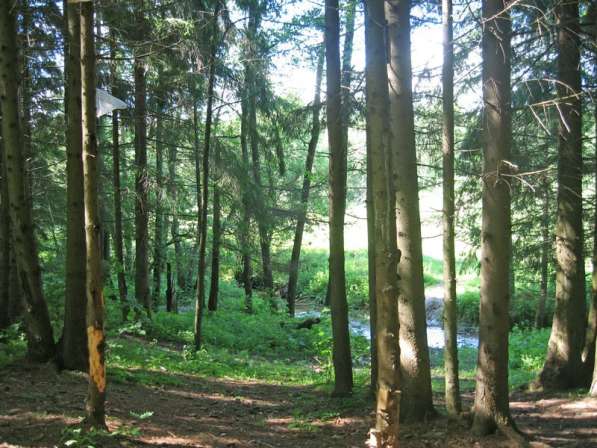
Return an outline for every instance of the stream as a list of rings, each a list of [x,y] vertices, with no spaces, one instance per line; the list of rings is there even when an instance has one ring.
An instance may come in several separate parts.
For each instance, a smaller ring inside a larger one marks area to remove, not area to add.
[[[426,296],[425,300],[427,324],[427,340],[429,348],[440,349],[444,349],[444,331],[442,325],[443,301],[442,297],[443,293],[443,287],[441,284],[426,288]],[[469,326],[465,327],[459,326],[457,336],[457,343],[458,347],[478,347],[478,328]],[[361,315],[358,317],[350,317],[349,322],[350,330],[352,334],[363,336],[370,340],[371,336],[368,315]],[[317,317],[321,316],[321,311],[313,309],[298,311],[295,315],[300,318]]]

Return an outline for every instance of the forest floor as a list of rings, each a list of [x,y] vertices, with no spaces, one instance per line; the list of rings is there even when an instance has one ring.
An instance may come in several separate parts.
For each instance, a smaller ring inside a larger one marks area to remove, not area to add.
[[[87,383],[85,375],[71,372],[58,373],[53,366],[19,362],[0,368],[0,447],[27,446],[86,446],[238,447],[364,447],[367,432],[373,421],[372,401],[365,388],[357,389],[353,397],[345,399],[332,399],[327,391],[312,385],[287,385],[251,380],[242,380],[173,373],[150,369],[143,372],[144,382],[120,380],[110,383],[107,404],[108,425],[112,435],[82,435],[77,428],[83,414]],[[511,400],[512,413],[521,430],[531,436],[535,447],[597,447],[597,400],[571,394],[550,395],[515,392]],[[498,435],[478,440],[471,436],[465,424],[452,422],[440,417],[424,424],[401,426],[401,447],[509,447],[508,441]],[[465,396],[465,405],[470,405],[472,395],[469,391]],[[441,397],[438,393],[436,402],[441,403]]]

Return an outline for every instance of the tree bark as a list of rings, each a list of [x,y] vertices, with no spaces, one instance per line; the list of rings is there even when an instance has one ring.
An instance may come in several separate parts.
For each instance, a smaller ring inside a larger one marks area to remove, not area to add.
[[[119,296],[123,321],[127,321],[129,310],[127,285],[126,280],[123,241],[122,206],[121,171],[120,166],[121,162],[119,132],[119,113],[117,109],[112,112],[112,154],[113,176],[114,214],[114,240],[117,262],[117,277]],[[117,97],[119,92],[117,85],[116,64],[115,62],[110,65],[110,74],[112,85],[112,94]],[[114,33],[111,31],[111,39],[110,56],[114,60],[116,56],[115,39]]]
[[[510,190],[508,179],[501,174],[508,174],[512,135],[511,130],[510,48],[511,36],[511,24],[509,11],[504,0],[483,0],[482,9],[484,24],[482,39],[482,72],[484,111],[484,157],[482,201],[480,314],[479,331],[479,343],[474,410],[473,432],[478,435],[485,435],[493,432],[499,427],[511,424],[509,407],[508,370],[509,297],[509,267],[511,247],[511,231]]]
[[[442,0],[443,34],[443,65],[442,74],[443,138],[442,143],[443,157],[443,257],[444,297],[444,340],[445,392],[446,408],[450,416],[457,417],[462,410],[459,384],[459,370],[457,342],[457,312],[456,279],[455,246],[455,231],[454,222],[455,218],[454,169],[454,88],[453,82],[454,74],[453,27],[452,0]]]
[[[8,187],[6,179],[6,171],[4,166],[3,157],[4,149],[2,139],[0,139],[0,172],[1,176],[0,193],[0,290],[0,330],[4,329],[12,323],[12,317],[10,311],[11,300],[10,291],[10,271],[11,255],[10,232],[10,221],[8,205]]]
[[[65,44],[65,51],[67,55],[65,59],[65,105],[66,115],[67,177],[66,268],[64,322],[63,331],[59,346],[59,354],[61,367],[72,370],[88,371],[87,334],[85,322],[86,308],[86,274],[85,265],[86,253],[83,178],[82,145],[81,74],[79,4],[64,2],[66,23]]]
[[[258,56],[256,48],[258,44],[257,37],[260,21],[257,3],[251,3],[249,9],[248,34],[247,38],[249,47],[248,52],[249,61],[245,65],[245,75],[249,89],[244,95],[248,95],[247,102],[248,108],[247,112],[249,144],[252,164],[252,170],[254,185],[255,212],[254,217],[258,227],[262,264],[263,283],[265,288],[273,289],[273,275],[271,259],[269,216],[267,212],[266,200],[263,190],[261,175],[261,164],[260,160],[257,121],[257,98],[259,94],[257,90],[256,79],[257,74],[256,63]]]
[[[388,21],[389,61],[388,69],[389,85],[390,117],[392,127],[395,131],[395,138],[391,141],[397,204],[396,208],[398,235],[398,247],[402,255],[399,271],[401,281],[399,303],[401,358],[401,418],[406,421],[422,421],[430,414],[434,413],[432,401],[429,355],[427,342],[420,217],[418,199],[418,185],[412,97],[412,82],[410,48],[410,0],[388,0],[386,4],[386,17]]]
[[[136,48],[134,62],[135,118],[135,163],[136,167],[135,190],[136,195],[135,208],[135,292],[137,303],[145,308],[147,314],[151,316],[151,298],[149,294],[148,261],[148,188],[146,122],[146,75],[145,62],[140,58],[141,48]],[[138,46],[144,37],[143,9],[145,0],[138,0],[136,15],[139,37]]]
[[[593,373],[592,390],[595,396],[597,396],[597,373],[596,352],[597,346],[596,342],[597,332],[597,207],[594,211],[593,222],[593,241],[592,264],[591,287],[591,296],[586,337],[582,357],[585,369],[589,374]],[[592,37],[597,40],[597,5],[593,2],[587,14],[593,21],[593,30]],[[596,157],[596,164],[594,172],[594,179],[597,195],[597,138],[594,143],[594,150]],[[593,54],[594,74],[596,80],[597,78],[597,49],[593,48]],[[597,104],[594,104],[593,115],[595,126],[595,133],[597,137]],[[590,371],[593,366],[593,372]],[[597,91],[596,88],[594,95]]]
[[[247,176],[243,174],[241,188],[243,211],[239,235],[242,257],[242,282],[244,287],[245,297],[245,312],[252,313],[252,270],[251,259],[250,236],[251,196],[249,191],[250,187],[250,182]],[[247,135],[248,131],[247,113],[248,111],[248,102],[246,98],[246,93],[248,85],[248,78],[245,76],[244,84],[245,88],[241,95],[241,149],[243,166],[247,172],[250,165],[248,151]]]
[[[378,368],[377,387],[376,424],[372,434],[378,447],[398,448],[399,412],[400,406],[399,365],[400,359],[398,309],[398,283],[397,266],[400,256],[396,241],[395,208],[395,196],[393,190],[392,154],[389,147],[390,137],[388,91],[388,77],[386,65],[386,22],[384,12],[384,2],[380,0],[366,0],[365,5],[366,86],[367,128],[369,142],[371,166],[371,179],[374,215],[375,235],[375,282],[376,312],[376,337]]]
[[[547,300],[548,290],[549,256],[550,243],[549,226],[549,205],[550,187],[547,178],[544,182],[543,206],[543,210],[541,226],[541,262],[540,273],[541,277],[540,284],[540,291],[535,318],[535,328],[539,329],[546,325],[545,309]]]
[[[23,152],[24,148],[18,109],[17,88],[17,59],[15,17],[15,10],[10,2],[5,1],[0,4],[0,81],[2,125],[2,134],[4,142],[4,163],[6,168],[9,199],[8,205],[19,276],[25,300],[28,337],[28,356],[36,361],[46,361],[53,357],[56,349],[46,301],[43,292],[40,266],[33,227],[31,204],[28,200]]]
[[[172,264],[169,262],[167,262],[167,279],[166,302],[166,312],[176,312],[176,300],[174,282],[172,274]]]
[[[93,35],[93,2],[82,2],[80,8],[81,69],[82,107],[83,157],[86,246],[87,331],[89,358],[89,385],[86,406],[85,425],[106,430],[105,413],[106,372],[105,365],[104,303],[102,277],[102,226],[99,217],[98,184],[99,180],[96,126],[95,88],[95,55]]]
[[[158,69],[158,73],[157,104],[158,114],[156,118],[156,142],[155,146],[156,156],[156,186],[155,217],[154,240],[153,275],[153,279],[152,302],[153,306],[157,311],[157,306],[160,300],[161,292],[161,282],[164,259],[164,249],[163,234],[164,224],[163,201],[164,197],[163,190],[164,186],[163,173],[163,122],[162,115],[164,112],[165,101],[163,97],[165,91],[161,88],[163,75],[161,69]]]
[[[556,9],[558,33],[558,54],[557,58],[558,78],[557,89],[559,118],[558,135],[558,182],[556,236],[556,295],[554,316],[545,363],[539,378],[540,385],[547,389],[564,389],[581,385],[583,378],[583,372],[581,356],[585,339],[586,318],[582,215],[582,188],[581,91],[579,25],[579,2],[575,0],[557,3]]]
[[[221,218],[220,189],[218,184],[220,180],[221,170],[221,151],[219,142],[215,142],[214,147],[214,164],[215,168],[213,188],[213,210],[212,233],[212,250],[210,288],[208,306],[208,311],[216,311],[218,304],[219,285],[220,263]]]
[[[348,308],[346,294],[344,255],[344,217],[346,205],[347,145],[343,128],[340,52],[339,37],[340,33],[338,0],[325,0],[325,27],[326,69],[327,93],[326,108],[328,135],[328,142],[330,150],[329,165],[329,194],[330,276],[330,298],[333,342],[332,346],[335,377],[334,395],[347,395],[351,393],[353,384],[349,329],[348,328]]]
[[[218,45],[217,26],[217,20],[221,6],[220,1],[218,0],[215,5],[212,26],[213,32],[211,36],[208,79],[206,116],[202,165],[202,208],[197,209],[201,212],[200,221],[200,240],[199,259],[195,316],[194,327],[194,345],[196,350],[200,350],[202,343],[202,317],[204,313],[205,301],[206,246],[207,244],[207,224],[209,193],[209,162],[210,154],[215,78],[215,68]]]
[[[289,274],[287,298],[289,315],[294,317],[295,311],[295,303],[297,290],[299,266],[303,233],[306,220],[308,203],[310,192],[312,167],[319,138],[321,124],[320,122],[321,100],[321,84],[323,76],[324,52],[322,51],[319,55],[316,72],[315,88],[315,92],[312,111],[312,123],[309,143],[308,146],[298,215],[293,242],[293,246],[289,268]]]

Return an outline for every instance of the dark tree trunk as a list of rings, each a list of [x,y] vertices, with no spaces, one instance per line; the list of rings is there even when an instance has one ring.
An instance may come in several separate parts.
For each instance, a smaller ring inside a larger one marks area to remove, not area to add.
[[[370,150],[371,170],[371,179],[375,232],[375,271],[376,323],[376,338],[378,366],[376,404],[376,426],[371,432],[377,447],[398,448],[398,440],[400,396],[399,375],[400,349],[397,336],[399,331],[398,312],[398,285],[397,266],[400,256],[396,243],[395,208],[395,196],[393,191],[392,156],[389,146],[390,137],[388,91],[388,76],[386,66],[386,55],[384,2],[380,0],[366,0],[365,5],[366,86],[367,124],[368,145]]]
[[[167,278],[166,301],[166,312],[176,312],[175,293],[175,289],[174,282],[172,274],[172,264],[169,262],[167,262]]]
[[[25,180],[24,147],[18,109],[17,86],[17,59],[15,17],[15,10],[10,2],[0,2],[0,89],[3,93],[1,104],[2,126],[2,133],[4,144],[4,164],[6,168],[9,199],[9,210],[13,240],[21,285],[26,305],[26,315],[28,338],[28,356],[37,361],[46,361],[54,357],[56,349],[46,301],[43,293],[40,267],[33,226],[31,203],[27,199],[27,188]]]
[[[252,272],[251,259],[250,236],[251,197],[250,192],[250,181],[247,176],[243,174],[241,188],[243,211],[241,225],[239,235],[242,257],[242,282],[244,287],[245,297],[245,309],[247,313],[252,313]],[[243,167],[247,172],[250,165],[248,151],[247,135],[248,131],[247,115],[248,103],[246,99],[246,91],[248,87],[248,79],[245,75],[244,85],[246,90],[242,93],[241,106],[241,148]]]
[[[442,104],[443,108],[443,139],[442,143],[443,155],[443,268],[444,290],[444,309],[443,314],[445,347],[444,352],[445,378],[445,392],[446,408],[450,416],[455,417],[459,415],[462,409],[460,396],[457,339],[457,312],[455,246],[455,232],[454,221],[455,217],[454,172],[454,92],[453,80],[454,74],[453,27],[452,0],[442,0],[443,34]]]
[[[306,220],[307,211],[311,182],[311,176],[313,164],[321,127],[320,119],[321,101],[321,83],[323,75],[324,54],[322,50],[319,56],[316,73],[315,90],[315,94],[313,103],[311,132],[308,146],[301,194],[301,198],[295,231],[292,252],[289,267],[289,274],[287,298],[288,305],[288,309],[290,316],[294,316],[295,312],[295,303],[297,288],[300,257],[303,233]]]
[[[559,117],[557,218],[556,225],[556,300],[552,328],[545,363],[539,378],[540,385],[548,389],[564,389],[581,385],[583,378],[583,372],[581,356],[585,339],[586,316],[582,216],[582,189],[581,90],[579,24],[579,1],[571,0],[566,2],[559,2],[556,7],[558,34],[558,79],[557,88]]]
[[[123,321],[127,321],[129,310],[127,285],[126,280],[123,241],[122,206],[121,172],[120,167],[121,161],[119,135],[119,112],[115,109],[112,113],[112,154],[113,176],[114,214],[114,240],[116,256],[118,290],[121,307]],[[112,85],[112,94],[117,97],[119,92],[117,85],[116,64],[114,61],[110,66],[110,73]],[[116,49],[114,43],[112,43],[110,48],[110,54],[112,59],[116,58]],[[111,37],[112,42],[115,40],[113,31]]]
[[[84,371],[88,371],[87,335],[85,319],[86,311],[86,274],[85,263],[86,255],[83,179],[81,111],[81,77],[79,4],[64,2],[66,21],[65,46],[65,79],[66,140],[67,152],[67,211],[65,304],[63,333],[59,345],[60,366],[67,369]]]
[[[135,189],[136,196],[135,207],[135,295],[138,304],[144,307],[148,315],[151,315],[151,298],[149,294],[148,257],[148,193],[147,150],[146,121],[146,73],[145,62],[140,56],[141,51],[138,47],[135,53],[134,66],[135,114],[135,164],[136,168]],[[140,42],[144,37],[144,27],[143,16],[144,0],[138,0],[136,15]]]
[[[163,97],[165,91],[161,88],[162,76],[161,70],[158,70],[158,81],[159,85],[157,91],[158,114],[156,118],[156,142],[155,146],[156,156],[156,189],[155,212],[154,244],[153,271],[153,281],[152,302],[153,306],[156,311],[161,295],[161,282],[164,259],[164,246],[163,237],[164,219],[163,206],[164,194],[163,189],[164,185],[163,174],[163,122],[162,115],[164,112],[164,105],[165,101]]]
[[[330,300],[332,323],[333,347],[333,360],[335,376],[334,394],[339,395],[351,394],[353,384],[350,345],[350,338],[348,326],[348,308],[346,294],[344,255],[344,217],[346,204],[347,148],[342,123],[342,111],[341,72],[339,42],[340,29],[339,22],[338,0],[325,0],[325,31],[327,98],[326,104],[327,114],[328,140],[330,151],[329,167],[330,201],[330,216],[329,220],[330,230]]]
[[[104,304],[102,277],[102,227],[99,215],[98,186],[99,180],[96,126],[95,88],[95,53],[93,35],[93,2],[81,2],[80,19],[81,61],[82,114],[84,193],[86,241],[86,263],[87,325],[89,360],[89,385],[86,406],[86,425],[94,428],[107,429],[105,419],[105,403],[106,381],[105,359]]]
[[[486,435],[511,424],[509,407],[508,370],[509,297],[509,264],[511,260],[511,232],[510,191],[509,180],[500,173],[508,174],[511,146],[510,52],[511,24],[509,12],[503,0],[483,0],[482,11],[485,24],[482,39],[482,70],[484,113],[484,156],[482,206],[482,238],[479,341],[474,412],[473,432],[478,435]]]
[[[543,207],[541,227],[541,262],[540,273],[541,277],[540,284],[540,294],[538,300],[535,318],[535,328],[543,328],[546,324],[546,320],[545,309],[547,300],[548,292],[549,255],[551,245],[549,227],[549,197],[551,193],[549,183],[546,179],[544,182]]]
[[[208,311],[217,311],[219,288],[220,260],[221,221],[220,187],[218,186],[221,167],[220,145],[215,141],[214,148],[214,159],[216,171],[214,176],[213,199],[212,245],[212,258],[209,299],[208,302]]]
[[[0,172],[1,176],[0,191],[0,288],[0,330],[4,329],[12,323],[12,316],[10,312],[11,299],[10,292],[10,271],[11,255],[10,232],[10,221],[8,205],[8,187],[6,179],[6,172],[4,168],[3,156],[4,150],[1,138],[0,140]]]
[[[259,150],[259,140],[257,124],[257,97],[259,93],[257,89],[257,70],[256,63],[258,59],[257,49],[258,41],[258,32],[260,20],[259,12],[255,3],[251,3],[249,10],[248,32],[249,48],[249,61],[245,65],[245,74],[248,90],[244,94],[248,95],[247,102],[248,108],[247,112],[249,144],[252,164],[252,170],[254,185],[255,210],[254,217],[258,227],[262,264],[263,283],[265,288],[273,289],[273,275],[271,259],[269,217],[261,176],[261,164]]]
[[[207,247],[207,224],[209,193],[209,162],[210,156],[212,124],[214,92],[215,80],[216,72],[215,68],[218,45],[217,26],[217,19],[219,15],[221,4],[217,0],[214,11],[214,20],[212,23],[213,32],[211,36],[208,79],[206,116],[204,142],[202,164],[202,208],[198,209],[201,214],[199,221],[200,227],[200,240],[199,259],[196,304],[194,328],[194,345],[196,350],[200,350],[202,343],[202,317],[204,313],[205,301],[206,245]]]

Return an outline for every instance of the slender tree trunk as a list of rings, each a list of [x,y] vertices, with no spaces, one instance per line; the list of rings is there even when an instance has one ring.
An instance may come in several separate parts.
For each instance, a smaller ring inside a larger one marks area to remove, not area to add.
[[[366,196],[367,228],[368,254],[368,288],[369,310],[370,340],[371,367],[370,378],[372,392],[376,393],[377,388],[378,368],[377,343],[376,341],[377,335],[376,325],[377,319],[376,303],[375,256],[375,243],[376,239],[375,230],[375,214],[373,201],[372,166],[369,131],[367,128],[367,139],[366,158],[367,162],[366,173],[366,187],[367,189]]]
[[[555,310],[545,363],[539,378],[540,385],[548,389],[561,389],[578,386],[582,383],[583,372],[581,356],[585,339],[586,316],[582,216],[582,189],[581,90],[579,24],[579,2],[575,0],[559,2],[556,7],[558,34],[558,80],[557,87],[559,119],[557,220],[556,225],[556,293]]]
[[[149,293],[148,262],[148,186],[146,124],[146,74],[145,63],[140,57],[140,48],[136,49],[134,63],[135,105],[135,163],[136,167],[135,190],[136,194],[135,209],[135,293],[137,302],[144,307],[148,315],[151,315],[151,299]],[[137,25],[140,33],[139,40],[144,38],[144,26],[142,13],[144,6],[144,0],[138,0],[137,9]]]
[[[550,189],[548,181],[546,179],[544,183],[543,206],[543,210],[541,226],[541,268],[540,293],[538,301],[535,319],[535,328],[542,328],[546,323],[545,309],[547,300],[548,290],[549,255],[550,244],[549,227],[549,203]]]
[[[392,154],[389,147],[390,137],[388,91],[388,76],[386,66],[386,23],[384,13],[384,2],[380,0],[366,0],[365,5],[366,86],[367,124],[371,165],[371,179],[375,232],[375,271],[376,323],[376,335],[378,370],[377,383],[376,423],[372,435],[378,447],[398,448],[398,438],[400,400],[399,371],[397,367],[400,359],[398,309],[398,285],[397,266],[400,256],[396,241],[395,210],[395,196],[393,190]]]
[[[208,80],[206,117],[203,154],[202,163],[202,208],[198,209],[201,213],[200,222],[200,239],[199,260],[194,330],[194,345],[196,350],[200,350],[202,343],[202,317],[204,313],[205,301],[206,246],[207,244],[207,224],[209,193],[209,160],[210,154],[213,108],[215,77],[215,68],[218,45],[217,26],[217,19],[219,15],[221,5],[218,0],[215,5],[214,16],[214,20],[212,26],[213,32],[211,37]]]
[[[61,367],[73,370],[88,371],[87,334],[85,321],[86,309],[86,277],[85,262],[86,256],[82,148],[82,133],[80,39],[79,4],[65,2],[64,9],[66,18],[65,51],[67,55],[65,59],[65,102],[66,118],[67,171],[66,270],[64,320],[63,332],[59,345],[59,354]]]
[[[117,262],[117,276],[119,296],[121,306],[123,322],[127,320],[129,311],[127,285],[126,280],[123,241],[122,206],[122,197],[120,165],[121,161],[120,153],[119,130],[119,112],[115,109],[112,113],[112,154],[113,176],[114,214],[114,240]],[[110,65],[110,74],[112,85],[112,93],[115,97],[119,92],[117,86],[116,63]],[[114,42],[115,38],[114,33],[111,31],[111,41],[110,54],[113,61],[116,56],[116,50]]]
[[[273,289],[273,277],[269,230],[269,215],[267,211],[266,198],[264,194],[261,176],[261,166],[259,150],[257,119],[257,98],[259,94],[257,90],[257,71],[256,62],[257,58],[258,32],[260,19],[256,4],[251,3],[249,10],[248,32],[249,60],[245,65],[245,75],[249,89],[244,95],[248,95],[248,134],[252,165],[252,171],[254,183],[255,212],[254,216],[258,226],[261,253],[263,282],[265,288]]]
[[[242,282],[244,287],[245,297],[245,309],[247,313],[252,313],[252,272],[251,259],[250,236],[251,196],[249,191],[250,187],[250,180],[244,174],[242,178],[244,181],[241,186],[242,190],[241,195],[242,195],[243,211],[239,240],[242,254]],[[246,99],[246,88],[242,91],[241,108],[241,146],[242,160],[245,170],[248,170],[250,165],[248,151],[247,134],[248,128],[247,116],[248,102]],[[245,87],[248,86],[248,79],[245,75]]]
[[[459,383],[458,367],[456,285],[455,242],[455,232],[454,221],[455,217],[454,172],[454,104],[453,81],[454,73],[452,0],[443,0],[442,5],[443,29],[443,67],[442,72],[443,116],[443,139],[442,143],[443,155],[443,270],[444,282],[444,314],[443,318],[445,346],[444,353],[445,377],[445,392],[446,408],[450,416],[458,416],[462,410]]]
[[[394,175],[396,182],[398,245],[402,255],[399,271],[401,280],[399,308],[401,356],[401,385],[402,389],[401,410],[401,419],[409,421],[421,421],[434,412],[432,400],[429,355],[427,342],[420,217],[418,199],[418,188],[412,93],[412,81],[410,51],[410,0],[388,0],[386,4],[386,17],[388,21],[389,51],[389,64],[388,68],[390,112],[391,125],[395,132],[395,137],[392,141],[392,155],[394,162]]]
[[[165,102],[163,98],[164,92],[160,85],[157,90],[158,97],[158,114],[156,120],[156,143],[155,147],[156,155],[156,189],[154,243],[153,276],[153,281],[152,302],[153,306],[157,311],[157,306],[160,300],[161,292],[161,280],[164,261],[164,251],[163,232],[164,224],[163,201],[164,197],[163,190],[163,186],[164,182],[163,177],[163,124],[162,114],[164,113],[164,104]],[[158,70],[158,83],[162,82],[161,78],[162,76],[161,70]]]
[[[213,208],[212,237],[212,258],[209,299],[208,302],[208,311],[217,311],[219,287],[220,261],[221,220],[220,189],[218,185],[221,171],[221,163],[220,146],[219,142],[214,142],[214,160],[216,171],[214,176],[213,189]]]
[[[179,231],[178,206],[178,188],[176,178],[176,168],[178,155],[176,144],[169,147],[169,189],[170,199],[172,206],[172,218],[170,230],[174,244],[176,273],[177,284],[179,289],[184,290],[187,285],[183,260],[182,246]],[[196,184],[196,198],[198,206],[198,210],[201,210],[200,154],[199,139],[199,122],[197,108],[197,102],[196,93],[193,103],[193,137]],[[198,223],[198,234],[199,236],[200,219]],[[197,216],[200,218],[200,212]]]
[[[306,221],[307,211],[311,182],[311,176],[313,164],[321,127],[320,119],[321,103],[321,84],[323,76],[324,52],[322,51],[319,56],[316,72],[315,89],[315,93],[312,112],[312,124],[305,165],[305,170],[303,180],[300,205],[294,237],[291,258],[289,266],[289,274],[287,298],[288,305],[288,309],[290,316],[294,316],[295,312],[295,302],[297,289],[300,255],[304,228]]]
[[[347,149],[342,123],[343,122],[339,38],[340,33],[338,0],[325,0],[325,32],[327,99],[326,103],[328,136],[328,142],[330,150],[329,167],[330,202],[329,206],[330,244],[330,297],[333,343],[333,360],[335,376],[334,394],[339,395],[351,394],[353,384],[350,345],[350,338],[348,326],[348,308],[346,296],[344,246],[344,218],[346,203]]]
[[[172,274],[172,264],[169,262],[167,262],[167,279],[166,302],[166,312],[176,312],[175,295],[175,291],[174,282]]]
[[[0,290],[0,330],[4,329],[12,323],[12,317],[10,311],[11,298],[10,295],[10,264],[11,260],[10,227],[10,221],[8,205],[8,187],[6,179],[6,171],[4,167],[3,157],[4,149],[2,141],[0,138],[0,172],[1,176],[0,193]]]
[[[96,126],[95,88],[95,54],[93,36],[93,2],[82,2],[80,8],[81,78],[82,122],[83,142],[84,201],[85,207],[86,253],[87,330],[89,358],[89,385],[86,406],[86,425],[97,428],[106,429],[105,414],[105,400],[106,378],[105,362],[104,303],[102,277],[102,226],[99,217],[98,184],[99,180]]]
[[[1,104],[2,124],[2,133],[4,144],[4,163],[6,168],[9,199],[9,210],[18,270],[26,305],[26,313],[28,336],[28,356],[37,361],[47,361],[55,355],[55,345],[46,301],[43,293],[41,273],[33,227],[31,204],[27,199],[27,188],[25,184],[24,149],[18,109],[17,88],[17,59],[15,17],[15,10],[10,2],[5,1],[0,4],[0,89],[3,93]]]
[[[479,342],[474,412],[473,432],[478,435],[485,435],[510,424],[508,376],[509,289],[508,285],[511,244],[510,188],[507,177],[502,177],[501,173],[508,173],[511,145],[510,53],[511,25],[509,13],[503,0],[483,0],[482,8],[484,23],[482,42],[482,70],[484,113],[484,157],[482,207],[482,239]]]
[[[26,198],[32,210],[32,214],[34,214],[33,199],[33,162],[34,156],[32,144],[32,102],[31,75],[29,63],[30,55],[30,49],[31,11],[30,5],[28,0],[22,0],[20,6],[22,17],[22,25],[23,33],[17,48],[21,53],[20,57],[21,67],[20,92],[22,124],[24,164],[25,178]]]

